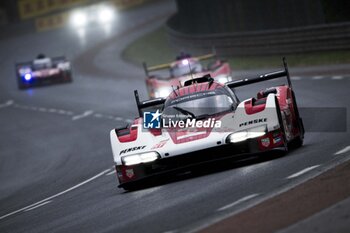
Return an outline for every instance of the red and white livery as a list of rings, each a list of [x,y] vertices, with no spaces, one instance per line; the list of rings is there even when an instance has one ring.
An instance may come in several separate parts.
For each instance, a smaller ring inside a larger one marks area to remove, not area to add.
[[[243,157],[262,152],[268,152],[274,150],[286,152],[290,145],[302,146],[304,136],[304,127],[298,111],[295,95],[291,83],[286,62],[284,60],[284,70],[271,73],[264,74],[254,78],[237,80],[222,84],[216,81],[208,75],[195,79],[191,79],[170,93],[167,98],[161,98],[145,101],[140,101],[136,90],[135,96],[139,112],[139,116],[128,126],[124,128],[114,129],[110,132],[110,137],[117,177],[119,181],[119,187],[126,189],[134,188],[148,178],[181,168],[205,162],[231,158],[236,156]],[[287,84],[268,88],[257,92],[256,96],[240,101],[235,92],[238,87],[287,76]],[[152,111],[153,118],[162,120],[160,127],[146,128],[145,118]],[[169,119],[175,122],[186,120],[193,123],[190,127],[180,127],[180,124],[167,124]]]
[[[21,89],[26,89],[31,87],[44,85],[54,83],[72,82],[72,78],[71,63],[64,57],[55,57],[51,58],[47,57],[43,54],[39,54],[36,59],[32,61],[24,62],[16,64],[16,73],[18,88]]]
[[[147,67],[146,63],[143,64],[146,75],[146,84],[150,99],[151,98],[162,98],[166,97],[173,91],[172,87],[175,87],[179,85],[183,85],[185,81],[194,78],[198,78],[208,74],[216,81],[221,83],[225,83],[232,80],[231,73],[232,72],[229,63],[223,60],[217,59],[215,54],[209,54],[197,57],[193,57],[188,54],[181,54],[174,62],[155,66]],[[212,60],[205,66],[200,62],[205,60]],[[154,74],[155,71],[158,71],[158,74]]]

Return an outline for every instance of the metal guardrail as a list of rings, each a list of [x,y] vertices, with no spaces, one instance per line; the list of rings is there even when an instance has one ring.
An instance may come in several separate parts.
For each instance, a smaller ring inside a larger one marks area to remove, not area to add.
[[[178,49],[194,53],[201,53],[210,51],[214,45],[219,55],[251,55],[284,54],[336,50],[350,49],[350,22],[342,23],[319,25],[295,28],[245,32],[221,34],[209,35],[190,35],[181,33],[174,30],[167,26],[167,31],[170,43]]]

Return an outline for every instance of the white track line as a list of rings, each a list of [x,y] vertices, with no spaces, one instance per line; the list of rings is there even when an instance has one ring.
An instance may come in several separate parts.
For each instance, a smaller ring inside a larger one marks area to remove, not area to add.
[[[32,207],[25,210],[24,211],[26,212],[32,210],[33,210],[47,204],[53,201],[47,201],[42,203],[41,203],[38,205]]]
[[[7,214],[0,217],[0,220],[15,214],[23,211],[32,207],[40,204],[51,200],[64,194],[78,188],[79,187],[90,182],[107,173],[110,172],[111,169],[107,169],[90,178],[74,186],[56,194],[42,200],[35,203],[22,208]]]
[[[12,105],[14,102],[13,100],[7,100],[9,101],[4,102],[6,103],[0,104],[0,108],[4,108]]]
[[[314,80],[319,80],[324,78],[324,76],[315,76],[311,78]]]
[[[341,76],[334,76],[333,75],[332,80],[341,80],[345,77]]]
[[[73,120],[78,120],[89,116],[93,114],[94,118],[103,118],[111,120],[122,121],[128,123],[130,123],[134,121],[130,119],[125,119],[121,117],[118,117],[110,115],[105,115],[100,113],[96,113],[95,114],[93,110],[88,110],[79,115],[77,115],[73,116],[71,115],[74,115],[74,112],[61,109],[49,108],[40,107],[32,106],[28,106],[16,104],[15,105],[13,100],[8,100],[8,101],[2,104],[0,104],[0,108],[4,108],[12,105],[16,108],[22,109],[25,110],[30,110],[47,113],[53,113],[61,115],[63,115],[72,116],[72,121]]]
[[[60,108],[57,112],[58,114],[62,114],[62,115],[66,114],[66,111],[61,109]]]
[[[232,207],[239,204],[249,200],[261,194],[256,193],[254,194],[252,194],[242,198],[230,204],[224,206],[216,210],[218,211],[222,211]]]
[[[346,147],[341,150],[340,150],[333,155],[337,155],[345,153],[349,151],[350,151],[350,146],[348,146]]]
[[[292,75],[291,80],[301,80],[301,77],[297,76],[293,76]]]
[[[51,113],[55,113],[59,110],[52,108],[51,108],[47,111]]]
[[[309,167],[302,170],[287,177],[287,179],[291,179],[302,175],[320,166],[321,165],[315,165],[310,167]]]
[[[105,175],[107,176],[115,174],[115,172],[114,170],[110,172]]]
[[[78,120],[86,117],[93,114],[93,111],[92,110],[88,110],[83,113],[84,114],[74,116],[73,118],[72,116],[72,120]]]

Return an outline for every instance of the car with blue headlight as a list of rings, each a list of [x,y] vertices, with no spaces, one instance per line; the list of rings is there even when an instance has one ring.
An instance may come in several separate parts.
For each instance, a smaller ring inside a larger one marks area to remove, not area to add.
[[[16,64],[16,72],[18,87],[20,89],[26,89],[31,87],[54,83],[71,82],[72,80],[71,64],[64,56],[51,58],[47,57],[43,54],[39,54],[36,59],[32,61],[19,63]]]

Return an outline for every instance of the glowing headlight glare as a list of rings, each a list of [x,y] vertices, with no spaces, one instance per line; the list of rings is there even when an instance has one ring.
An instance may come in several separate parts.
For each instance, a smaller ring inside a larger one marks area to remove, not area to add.
[[[77,12],[73,13],[73,14],[71,18],[71,22],[73,26],[80,27],[85,26],[87,23],[87,17],[85,13],[81,12]]]
[[[215,78],[218,82],[223,84],[227,82],[232,81],[232,77],[228,75],[220,74],[222,75],[220,75]]]
[[[155,92],[155,97],[158,98],[162,97],[166,97],[171,93],[172,89],[170,88],[161,88],[156,91]]]
[[[254,138],[262,136],[265,134],[266,126],[260,126],[258,127],[253,128],[249,130],[248,131],[248,138]]]
[[[157,159],[158,158],[158,154],[154,152],[148,152],[150,153],[146,153],[140,154],[141,161],[144,163],[149,162],[151,162]]]
[[[139,155],[131,155],[129,156],[124,156],[122,159],[125,165],[127,166],[139,164],[141,163],[141,159]]]
[[[266,130],[266,126],[264,125],[265,126],[260,126],[246,130],[234,133],[228,136],[231,143],[235,143],[239,142],[252,138],[256,138],[264,135]]]
[[[226,76],[222,76],[217,79],[219,83],[223,84],[227,82],[228,82],[228,78]]]
[[[151,162],[157,159],[158,159],[158,154],[155,152],[146,152],[146,153],[131,155],[122,157],[122,161],[124,162],[124,165],[129,166],[138,164],[143,163]]]
[[[188,59],[185,59],[180,62],[184,65],[188,65],[189,63]]]
[[[240,132],[234,133],[229,136],[229,138],[230,142],[234,143],[243,141],[247,139],[248,132],[246,131],[242,131]]]
[[[112,21],[114,17],[114,11],[111,9],[107,8],[103,8],[102,10],[101,8],[98,14],[98,18],[99,22],[104,23]]]
[[[24,75],[24,78],[26,81],[30,81],[32,77],[33,76],[29,73],[28,73]]]

